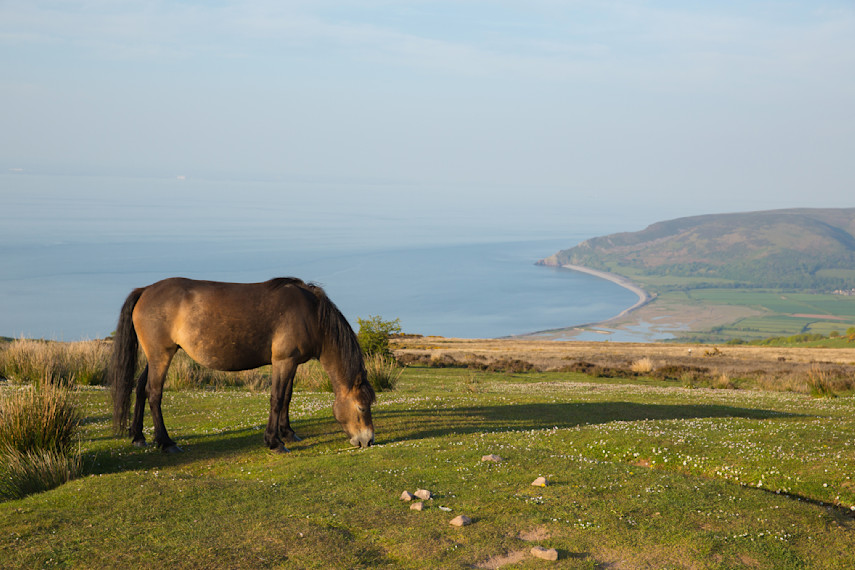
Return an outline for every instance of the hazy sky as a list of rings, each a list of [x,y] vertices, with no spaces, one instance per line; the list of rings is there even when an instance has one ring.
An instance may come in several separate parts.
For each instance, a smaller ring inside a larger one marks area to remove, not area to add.
[[[593,193],[605,203],[672,202],[685,214],[798,206],[854,206],[855,198],[855,1],[732,1],[528,0],[517,2],[455,1],[311,1],[1,0],[0,19],[0,170],[33,172],[277,179],[400,186],[403,200],[418,200],[420,185],[480,196],[529,197],[550,208],[549,199]]]

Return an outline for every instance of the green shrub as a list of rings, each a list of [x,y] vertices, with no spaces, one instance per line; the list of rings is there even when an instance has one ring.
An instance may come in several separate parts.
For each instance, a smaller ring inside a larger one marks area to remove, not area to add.
[[[360,326],[357,336],[360,346],[366,356],[372,356],[378,354],[387,357],[391,357],[392,353],[389,344],[389,336],[401,332],[400,320],[396,319],[393,321],[385,321],[379,316],[369,316],[368,319],[357,318]]]

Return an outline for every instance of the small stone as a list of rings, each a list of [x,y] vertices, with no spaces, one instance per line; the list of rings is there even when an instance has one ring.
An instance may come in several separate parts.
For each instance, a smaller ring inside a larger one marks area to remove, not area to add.
[[[486,455],[482,456],[481,461],[484,462],[499,462],[503,461],[502,457],[499,456],[494,454],[488,454],[490,455]]]
[[[558,554],[557,550],[552,548],[548,549],[541,546],[534,546],[530,551],[533,556],[543,559],[552,561],[556,561],[558,558]]]
[[[451,512],[452,510],[451,508],[444,506],[439,506],[439,509],[445,512]],[[855,510],[855,508],[852,509]]]
[[[533,486],[538,486],[543,487],[547,486],[548,483],[546,478],[541,476],[541,477],[536,478],[531,484]]]
[[[415,497],[417,497],[423,500],[428,500],[432,498],[432,493],[428,490],[422,489],[418,489],[415,493]]]
[[[468,517],[464,515],[459,515],[450,521],[450,525],[459,527],[466,526],[472,523],[472,520]]]
[[[411,493],[410,492],[405,490],[400,496],[400,500],[405,501],[411,501],[411,500],[416,497]]]
[[[422,511],[424,510],[424,503],[420,501],[412,504],[411,504],[410,508],[411,510]]]

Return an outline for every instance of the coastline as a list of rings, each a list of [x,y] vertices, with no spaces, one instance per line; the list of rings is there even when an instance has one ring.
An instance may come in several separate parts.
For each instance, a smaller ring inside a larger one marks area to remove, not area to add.
[[[560,267],[588,274],[610,281],[627,289],[636,294],[639,298],[635,304],[619,313],[618,315],[597,323],[590,323],[593,324],[606,323],[621,318],[652,301],[655,297],[651,295],[645,290],[630,280],[620,275],[603,271],[593,269],[582,266],[570,264],[565,264]],[[588,325],[578,325],[582,327]]]
[[[598,328],[603,327],[607,324],[625,317],[631,313],[647,305],[656,298],[641,287],[627,278],[617,274],[572,264],[564,264],[560,265],[549,263],[541,263],[545,265],[550,265],[584,273],[612,282],[632,292],[638,296],[638,302],[614,316],[601,321],[579,324],[560,328],[537,331],[520,335],[514,335],[510,338],[525,338],[559,336],[563,337],[570,333],[579,333],[587,330],[605,334],[609,332],[596,330]]]

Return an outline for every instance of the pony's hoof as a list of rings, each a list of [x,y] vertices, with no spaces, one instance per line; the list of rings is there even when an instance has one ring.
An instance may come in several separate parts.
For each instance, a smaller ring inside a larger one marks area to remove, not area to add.
[[[292,442],[298,442],[302,441],[302,438],[297,435],[298,434],[292,432],[292,433],[286,435],[284,439],[287,441]]]
[[[280,446],[276,448],[271,448],[271,452],[278,454],[283,454],[290,453],[290,450],[288,449],[283,445]]]
[[[136,440],[132,442],[133,446],[140,448],[144,448],[148,445],[146,441],[144,439],[142,440]]]
[[[171,446],[164,448],[163,452],[167,454],[173,454],[182,453],[183,449],[176,445],[171,445]]]

